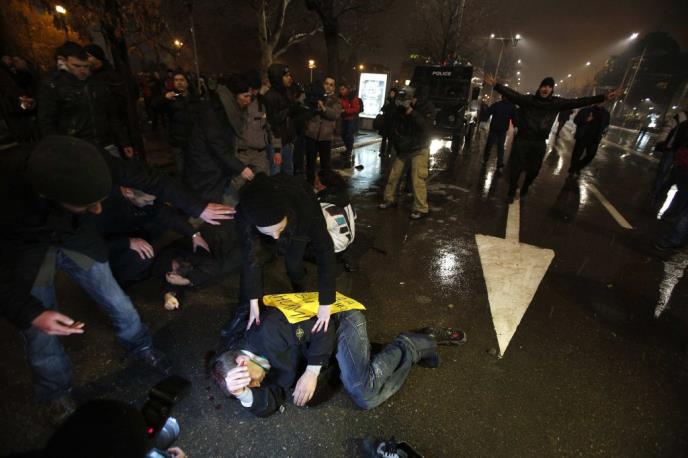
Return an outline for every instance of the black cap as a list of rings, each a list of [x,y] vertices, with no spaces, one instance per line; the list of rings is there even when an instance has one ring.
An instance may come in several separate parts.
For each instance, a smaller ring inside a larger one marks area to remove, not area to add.
[[[52,201],[81,207],[91,205],[105,198],[111,192],[112,184],[110,172],[107,164],[101,152],[97,147],[83,140],[73,137],[55,135],[47,137],[38,144],[31,153],[27,163],[27,171],[26,175],[35,192]]]
[[[553,77],[547,77],[543,79],[539,86],[540,87],[545,86],[549,86],[553,88],[555,87],[555,81]]]
[[[230,74],[227,79],[227,85],[231,92],[235,95],[241,94],[249,92],[249,84],[243,76],[239,74]]]
[[[238,210],[242,215],[254,225],[258,227],[267,227],[275,225],[282,221],[287,214],[287,203],[282,192],[278,189],[274,180],[263,173],[258,173],[254,179],[243,186],[240,192]]]
[[[84,47],[84,50],[89,54],[94,57],[103,62],[107,62],[107,58],[104,51],[99,45],[95,44],[89,44]]]

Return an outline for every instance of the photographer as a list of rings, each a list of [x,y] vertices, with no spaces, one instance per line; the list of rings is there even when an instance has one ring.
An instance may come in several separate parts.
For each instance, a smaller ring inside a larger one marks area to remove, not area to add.
[[[335,80],[331,77],[326,77],[322,86],[324,92],[320,96],[315,103],[314,112],[314,116],[307,122],[306,131],[306,157],[307,179],[310,184],[314,184],[316,167],[316,159],[319,154],[320,157],[320,166],[322,170],[326,170],[330,169],[331,148],[335,129],[335,124],[340,115],[342,109],[339,100],[334,93],[335,87]],[[307,94],[307,98],[312,94]]]
[[[166,92],[164,96],[165,100],[165,110],[168,114],[169,118],[168,140],[170,147],[170,151],[176,166],[177,176],[181,177],[183,173],[184,163],[184,157],[195,121],[198,115],[199,103],[199,98],[190,92],[190,86],[186,76],[183,72],[180,71],[175,73],[173,78],[174,86],[174,90]]]
[[[427,88],[423,87],[416,88],[408,87],[398,93],[396,101],[398,107],[394,114],[394,120],[392,124],[391,143],[398,154],[392,167],[384,193],[384,201],[377,207],[382,210],[396,206],[397,192],[398,183],[405,168],[405,163],[410,160],[414,200],[413,209],[409,217],[414,220],[426,217],[429,211],[427,200],[426,180],[429,172],[429,148],[431,139],[430,135],[435,114],[434,105],[429,101]]]

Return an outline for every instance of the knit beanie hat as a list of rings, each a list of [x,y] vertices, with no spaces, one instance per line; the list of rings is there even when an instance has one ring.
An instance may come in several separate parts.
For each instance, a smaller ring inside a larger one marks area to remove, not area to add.
[[[539,86],[540,87],[545,86],[549,86],[553,88],[554,88],[555,84],[554,78],[552,77],[547,77],[543,79]]]
[[[101,152],[93,145],[83,140],[74,137],[53,135],[46,137],[33,150],[27,162],[27,170],[26,175],[35,192],[54,202],[63,203],[79,207],[91,205],[103,199],[110,193],[112,186],[112,180],[108,166]]]
[[[104,51],[99,45],[95,44],[89,44],[84,47],[84,50],[89,54],[96,58],[102,62],[106,62],[107,58]]]
[[[266,227],[278,224],[287,214],[287,202],[282,193],[277,187],[273,179],[263,173],[259,173],[249,182],[242,187],[239,197],[238,211],[248,220],[254,225],[258,227]]]
[[[249,92],[249,84],[243,76],[238,74],[230,74],[227,80],[227,85],[231,92],[235,95],[241,94]]]

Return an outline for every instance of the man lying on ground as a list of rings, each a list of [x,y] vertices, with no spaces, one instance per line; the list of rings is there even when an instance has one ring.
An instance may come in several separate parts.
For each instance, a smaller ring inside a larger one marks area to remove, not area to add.
[[[327,370],[330,359],[335,356],[344,388],[358,407],[367,411],[380,405],[400,389],[414,364],[432,368],[438,367],[440,362],[437,345],[459,345],[466,342],[465,332],[450,328],[429,328],[400,334],[380,352],[372,356],[364,315],[357,309],[334,314],[333,325],[325,333],[310,333],[316,318],[290,325],[280,310],[269,308],[263,314],[262,324],[247,332],[244,345],[221,354],[212,364],[212,375],[222,390],[240,400],[242,405],[256,416],[267,417],[282,407],[293,389],[292,399],[296,406],[313,405],[326,396],[320,385],[332,371]],[[296,375],[305,368],[297,382]]]

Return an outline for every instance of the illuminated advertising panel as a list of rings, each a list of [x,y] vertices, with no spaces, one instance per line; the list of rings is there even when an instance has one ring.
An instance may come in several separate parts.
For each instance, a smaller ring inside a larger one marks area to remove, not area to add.
[[[361,73],[360,78],[358,96],[363,101],[364,111],[360,113],[360,117],[369,118],[375,118],[378,114],[384,104],[386,97],[387,74],[371,73]]]

